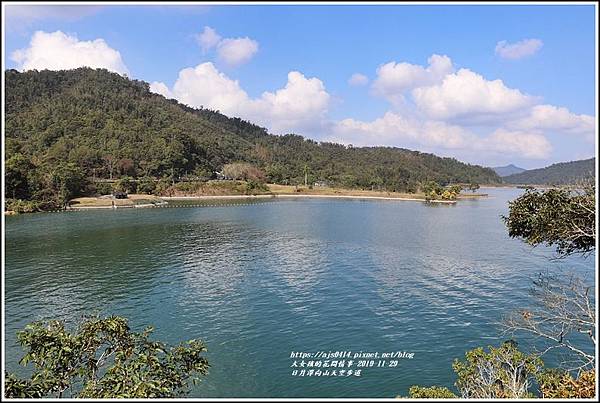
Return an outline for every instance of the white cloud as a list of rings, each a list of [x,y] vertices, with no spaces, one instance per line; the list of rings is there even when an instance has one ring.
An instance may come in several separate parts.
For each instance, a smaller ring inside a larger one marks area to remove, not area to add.
[[[362,86],[368,84],[369,80],[368,77],[360,73],[355,73],[348,79],[348,84],[352,86]]]
[[[567,134],[585,135],[589,138],[595,138],[594,134],[596,127],[595,120],[593,116],[583,114],[579,115],[571,113],[567,108],[544,104],[534,106],[527,117],[508,123],[509,126],[524,130],[535,130],[554,131]]]
[[[481,76],[467,69],[461,69],[456,73],[448,74],[439,85],[427,86],[416,88],[411,92],[418,108],[432,118],[437,119],[461,119],[465,121],[471,119],[478,123],[489,118],[497,118],[519,111],[532,105],[535,99],[517,90],[506,87],[501,80],[488,81]]]
[[[371,121],[363,121],[354,118],[332,121],[326,117],[332,100],[321,79],[306,77],[298,71],[290,71],[285,86],[273,91],[267,91],[254,98],[250,97],[239,83],[218,70],[212,63],[204,63],[195,67],[181,70],[172,89],[162,83],[152,83],[151,90],[192,106],[216,109],[230,116],[237,116],[264,126],[276,134],[295,133],[317,136],[323,140],[359,145],[389,145],[429,151],[441,155],[461,156],[480,162],[490,158],[501,160],[518,158],[527,159],[541,159],[550,157],[552,146],[544,134],[555,129],[566,133],[583,134],[591,131],[596,119],[586,115],[574,115],[564,108],[536,104],[538,99],[506,86],[501,80],[489,80],[465,68],[453,73],[452,63],[448,57],[434,55],[429,60],[429,67],[418,69],[405,65],[398,70],[396,62],[389,72],[379,70],[378,79],[385,78],[390,85],[381,87],[389,90],[387,96],[392,102],[396,94],[390,90],[396,88],[414,108],[394,109]],[[413,72],[414,81],[401,81]]]
[[[205,26],[203,32],[200,34],[196,35],[196,39],[204,52],[206,52],[216,46],[221,40],[221,36],[217,34],[217,32],[212,28],[208,26]]]
[[[481,143],[475,145],[484,150],[492,151],[496,153],[501,153],[520,156],[525,158],[536,159],[541,159],[548,158],[552,150],[552,146],[545,136],[539,133],[532,133],[516,131],[511,131],[501,128],[495,131],[488,137],[483,139]]]
[[[425,68],[421,66],[403,62],[402,63],[390,62],[380,66],[377,70],[377,77],[373,84],[373,89],[374,93],[387,99],[395,104],[404,100],[404,93],[410,89],[437,84],[447,75],[453,71],[452,61],[449,57],[434,54],[428,60],[429,66]]]
[[[343,143],[364,146],[386,145],[395,146],[408,143],[414,145],[440,146],[447,148],[463,147],[466,143],[466,134],[460,127],[447,125],[441,122],[424,122],[417,119],[411,118],[392,112],[386,112],[383,116],[372,121],[368,122],[352,119],[345,119],[338,122],[333,126],[333,138]]]
[[[386,145],[391,146],[407,146],[420,149],[426,148],[440,150],[454,150],[453,153],[461,151],[472,154],[505,154],[534,159],[547,158],[552,150],[550,143],[542,134],[498,129],[487,136],[482,137],[460,126],[438,121],[425,121],[400,115],[393,112],[387,112],[382,117],[369,122],[347,119],[337,122],[334,126],[329,140],[349,144],[364,146]]]
[[[524,40],[511,44],[504,40],[497,43],[495,49],[495,53],[502,58],[509,59],[518,59],[535,54],[543,46],[543,42],[538,39],[524,39]]]
[[[233,80],[223,73],[218,71],[212,63],[208,62],[199,65],[194,68],[187,68],[180,71],[178,78],[171,91],[164,83],[153,83],[151,87],[152,91],[166,96],[171,95],[182,103],[195,107],[202,107],[218,110],[227,115],[240,117],[265,126],[275,133],[300,132],[316,130],[322,125],[330,102],[330,96],[327,92],[322,81],[317,78],[308,78],[299,72],[295,71],[288,73],[287,82],[284,87],[273,92],[264,92],[260,97],[252,99],[241,87],[237,80]]]
[[[173,95],[169,89],[167,85],[161,82],[155,82],[157,81],[150,83],[150,91],[161,95],[165,97],[166,98],[170,99],[174,98]]]
[[[270,122],[271,129],[278,133],[294,130],[306,130],[311,131],[319,128],[326,114],[330,100],[330,96],[327,92],[322,81],[317,78],[307,78],[299,72],[293,71],[288,73],[287,82],[285,87],[274,92],[263,92],[261,98],[253,101],[253,106],[256,116],[264,122]]]
[[[11,59],[17,63],[18,69],[23,71],[35,69],[40,70],[46,69],[51,70],[57,70],[72,69],[80,67],[104,68],[122,74],[129,74],[128,70],[123,61],[119,52],[111,47],[102,39],[96,39],[92,41],[80,41],[74,36],[70,36],[60,31],[49,33],[37,30],[33,35],[28,48],[16,50],[11,55]]]
[[[204,54],[215,47],[216,49],[218,58],[227,65],[232,66],[237,66],[247,62],[258,52],[259,44],[256,40],[251,39],[247,37],[239,38],[223,38],[218,34],[216,30],[208,26],[204,26],[203,32],[195,36],[198,43],[201,47]]]
[[[217,52],[220,59],[230,66],[236,66],[248,62],[258,50],[259,47],[258,42],[247,37],[243,38],[227,38],[219,42],[217,46]]]
[[[552,153],[552,146],[544,134],[545,125],[555,127],[559,125],[572,127],[587,121],[584,117],[566,119],[559,110],[549,111],[536,105],[538,99],[506,86],[501,80],[488,80],[471,70],[463,69],[454,72],[452,61],[446,56],[431,55],[427,67],[405,63],[387,63],[377,69],[377,78],[373,85],[374,94],[385,97],[395,109],[372,121],[362,121],[350,118],[334,122],[329,140],[358,145],[387,145],[429,150],[438,154],[461,155],[480,160],[493,156],[500,158],[544,159]],[[548,118],[552,111],[553,119]]]
[[[237,81],[231,79],[224,74],[218,71],[212,63],[208,62],[199,65],[194,68],[187,68],[180,71],[178,78],[173,87],[172,93],[174,98],[185,104],[196,107],[202,107],[218,110],[229,115],[237,115],[240,111],[244,110],[249,100],[248,96],[245,91],[241,89]]]

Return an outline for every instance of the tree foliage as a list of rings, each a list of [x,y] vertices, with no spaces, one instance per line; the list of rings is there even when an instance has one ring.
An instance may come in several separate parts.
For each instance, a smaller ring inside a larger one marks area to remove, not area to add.
[[[458,185],[449,185],[445,187],[434,181],[429,181],[420,186],[425,195],[426,200],[455,200],[462,190],[462,186]]]
[[[487,352],[481,347],[470,351],[465,354],[465,361],[455,360],[453,367],[457,375],[456,385],[463,398],[520,398],[533,397],[530,388],[536,376],[539,372],[543,364],[541,360],[534,355],[528,355],[518,350],[516,342],[512,341],[506,341],[499,347],[490,346]]]
[[[243,163],[237,162],[224,165],[223,170],[223,175],[232,179],[237,180],[251,181],[260,182],[264,182],[266,178],[265,173],[261,170],[253,165],[248,163]]]
[[[419,399],[428,398],[442,398],[447,399],[458,398],[458,396],[446,387],[430,386],[432,387],[424,387],[416,385],[412,385],[409,390],[409,398],[421,398]]]
[[[546,398],[561,399],[572,398],[588,399],[596,397],[595,391],[596,379],[596,373],[594,369],[580,372],[578,377],[574,378],[569,372],[553,369],[544,371],[538,376],[538,381],[541,397]]]
[[[595,170],[595,157],[589,159],[576,161],[557,163],[544,168],[534,169],[515,174],[505,176],[501,179],[506,183],[519,184],[526,184],[549,185],[557,186],[560,185],[571,185],[593,174]]]
[[[487,351],[480,347],[466,352],[464,361],[456,359],[452,365],[457,377],[455,385],[459,392],[460,397],[481,399],[496,398],[521,398],[534,397],[530,389],[537,375],[543,366],[543,362],[536,356],[523,353],[517,347],[517,342],[510,340],[503,343],[498,347],[489,346]],[[425,387],[414,385],[409,389],[409,398],[454,398],[459,397],[450,390],[444,387],[435,386]]]
[[[596,332],[595,294],[593,284],[589,284],[579,275],[541,273],[532,288],[533,306],[514,312],[503,320],[504,331],[513,334],[520,332],[529,333],[546,344],[536,354],[541,357],[550,350],[559,349],[569,352],[556,369],[546,371],[540,375],[538,382],[543,397],[593,397],[595,392],[595,364]],[[511,236],[522,238],[531,245],[544,244],[555,247],[559,257],[575,254],[586,256],[595,251],[596,218],[595,179],[589,177],[580,181],[571,188],[551,189],[544,191],[527,190],[525,194],[509,204],[509,216],[504,218]],[[578,378],[572,377],[576,370]],[[588,337],[582,338],[581,333]]]
[[[207,375],[209,364],[203,354],[207,349],[200,340],[190,340],[175,347],[161,342],[148,339],[153,329],[149,327],[142,332],[132,332],[126,319],[118,316],[104,318],[90,318],[82,322],[74,332],[69,331],[61,321],[33,322],[17,335],[19,343],[27,350],[20,363],[24,365],[33,364],[33,373],[29,379],[20,379],[16,375],[7,373],[5,379],[5,395],[10,398],[23,397],[33,398],[48,397],[112,398],[152,398],[180,396],[188,390],[188,381],[197,382],[200,375]]]
[[[503,218],[508,228],[509,236],[521,238],[531,245],[535,246],[541,244],[549,246],[555,246],[559,256],[565,256],[576,253],[588,254],[595,249],[595,235],[596,231],[595,214],[595,180],[589,179],[574,188],[570,189],[564,188],[541,191],[528,189],[523,195],[513,201],[509,202],[509,215]]]
[[[542,359],[536,354],[528,354],[519,350],[516,342],[512,340],[504,341],[499,347],[489,346],[486,350],[481,347],[465,352],[465,361],[455,360],[453,366],[457,379],[455,383],[459,396],[446,387],[434,386],[426,387],[414,385],[409,388],[409,398],[454,398],[459,397],[473,399],[500,399],[540,397],[547,398],[589,398],[595,396],[595,370],[580,371],[577,377],[573,377],[569,372],[563,370],[551,368],[545,368]],[[534,385],[539,388],[539,396],[536,395]]]

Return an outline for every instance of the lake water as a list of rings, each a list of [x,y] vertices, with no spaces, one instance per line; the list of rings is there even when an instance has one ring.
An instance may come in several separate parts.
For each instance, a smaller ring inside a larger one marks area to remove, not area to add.
[[[215,207],[162,208],[32,214],[6,218],[5,297],[6,369],[24,373],[17,363],[22,354],[14,334],[32,320],[56,318],[74,321],[88,313],[125,315],[137,331],[150,324],[156,326],[154,337],[173,343],[193,338],[206,341],[211,372],[190,394],[197,397],[393,397],[406,394],[412,384],[453,386],[452,361],[472,348],[501,342],[498,321],[515,308],[526,306],[530,300],[527,292],[536,273],[551,267],[593,273],[593,258],[550,261],[551,250],[531,247],[509,237],[499,215],[507,213],[507,202],[522,193],[514,189],[481,189],[491,196],[485,199],[461,201],[455,205],[431,205],[418,202],[317,199],[276,200]],[[360,377],[292,377],[292,352],[339,351],[357,352],[413,352],[414,358],[399,360],[397,368],[364,367]]]

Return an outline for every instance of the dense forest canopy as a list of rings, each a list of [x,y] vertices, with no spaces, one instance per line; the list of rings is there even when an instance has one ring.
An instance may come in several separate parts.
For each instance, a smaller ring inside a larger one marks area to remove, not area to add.
[[[265,172],[267,181],[282,184],[302,184],[307,173],[309,184],[320,180],[339,187],[415,192],[426,180],[441,183],[497,183],[501,180],[492,169],[463,163],[451,158],[441,158],[431,154],[391,147],[356,147],[314,141],[295,134],[279,136],[269,134],[266,129],[238,118],[230,118],[216,111],[192,108],[150,92],[148,83],[129,79],[103,69],[80,68],[76,70],[19,72],[15,70],[6,70],[6,194],[9,199],[42,199],[59,194],[64,199],[80,193],[93,192],[89,184],[99,179],[117,179],[124,176],[139,178],[169,178],[174,181],[184,178],[210,178],[227,163],[242,162],[253,164]]]
[[[515,184],[557,185],[562,185],[573,184],[587,177],[594,176],[595,172],[595,157],[590,159],[560,163],[554,164],[544,168],[528,170],[521,173],[515,174],[502,178],[506,183]]]

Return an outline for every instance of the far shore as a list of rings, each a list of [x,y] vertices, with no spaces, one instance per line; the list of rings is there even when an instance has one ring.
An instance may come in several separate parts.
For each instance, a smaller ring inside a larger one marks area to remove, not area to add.
[[[127,199],[113,199],[105,197],[89,197],[73,199],[67,210],[113,209],[132,208],[148,208],[166,206],[172,201],[199,200],[197,201],[222,200],[267,199],[279,198],[284,199],[312,198],[319,199],[344,199],[367,200],[384,200],[407,201],[428,203],[454,204],[459,200],[463,200],[487,197],[487,194],[476,193],[459,195],[458,200],[426,200],[424,195],[388,192],[368,191],[354,191],[342,189],[319,189],[315,191],[307,189],[294,193],[285,191],[290,189],[275,188],[271,193],[250,195],[236,194],[157,196],[136,194],[129,194]]]
[[[70,205],[67,210],[115,209],[130,208],[147,208],[160,207],[168,204],[168,201],[203,200],[221,200],[266,199],[285,198],[289,199],[306,198],[329,199],[344,199],[367,200],[384,200],[407,201],[413,201],[427,203],[456,204],[457,200],[427,200],[420,198],[375,196],[357,195],[330,195],[308,194],[259,194],[257,195],[211,195],[189,196],[174,196],[170,197],[166,196],[156,197],[164,202],[162,203],[126,204],[110,205],[106,205],[104,199],[101,203],[95,204],[88,197],[88,202],[84,205]]]
[[[217,200],[271,199],[279,198],[284,199],[297,199],[302,198],[325,199],[383,200],[407,201],[427,203],[454,204],[461,200],[468,200],[488,197],[487,193],[478,193],[466,192],[459,195],[456,200],[426,200],[425,195],[421,193],[406,193],[369,190],[362,190],[324,187],[311,187],[268,184],[268,193],[252,194],[187,194],[178,192],[171,196],[159,196],[144,194],[130,194],[124,199],[117,199],[111,196],[87,197],[76,198],[71,200],[66,210],[77,211],[101,209],[144,208],[165,207],[171,202],[190,200],[204,201]],[[9,215],[14,212],[5,211],[5,215]]]
[[[378,196],[356,195],[336,195],[314,194],[271,194],[249,195],[229,195],[207,196],[184,196],[160,197],[165,200],[213,200],[236,199],[259,198],[337,198],[360,199],[391,200],[428,202],[441,203],[448,203],[452,204],[457,202],[454,200],[434,200],[428,201],[423,198],[411,198],[399,196]]]

